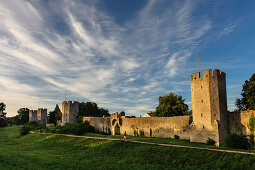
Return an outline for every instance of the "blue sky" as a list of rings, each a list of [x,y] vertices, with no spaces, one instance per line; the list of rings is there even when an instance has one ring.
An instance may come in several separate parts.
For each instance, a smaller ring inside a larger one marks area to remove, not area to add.
[[[138,116],[154,109],[158,103],[158,97],[171,92],[183,96],[191,110],[190,75],[197,71],[197,56],[200,55],[200,70],[219,69],[227,74],[227,82],[228,110],[235,109],[234,102],[236,98],[240,96],[242,85],[254,72],[255,50],[254,46],[255,38],[255,22],[254,1],[228,0],[209,1],[187,0],[174,1],[168,0],[131,0],[127,1],[121,0],[94,1],[62,0],[0,0],[0,100],[7,104],[7,116],[13,116],[20,107],[26,107],[33,109],[44,107],[53,110],[56,104],[61,104],[67,94],[67,100],[96,102],[100,106],[108,109],[113,112],[124,110],[127,114]]]

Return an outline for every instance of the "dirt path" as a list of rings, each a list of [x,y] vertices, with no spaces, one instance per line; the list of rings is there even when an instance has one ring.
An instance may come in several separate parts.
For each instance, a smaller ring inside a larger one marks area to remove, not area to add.
[[[132,140],[126,141],[129,142],[144,144],[157,145],[161,146],[174,147],[181,148],[196,149],[205,150],[221,152],[233,153],[242,154],[251,155],[255,155],[255,152],[244,151],[230,150],[224,149],[210,148],[195,146],[180,145],[170,144],[157,143],[151,142],[138,141]],[[60,135],[70,137],[81,138],[94,139],[105,140],[109,140],[122,141],[122,139],[105,138],[101,137],[97,137],[81,136],[74,135],[62,134],[57,134]],[[40,133],[43,134],[52,134],[50,133]]]

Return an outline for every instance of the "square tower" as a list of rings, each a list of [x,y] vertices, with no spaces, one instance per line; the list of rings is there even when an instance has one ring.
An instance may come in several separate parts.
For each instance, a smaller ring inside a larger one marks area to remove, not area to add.
[[[37,110],[29,110],[29,121],[37,121]]]
[[[79,110],[79,102],[65,101],[63,101],[62,104],[62,125],[68,124],[71,123],[75,123],[77,122],[77,118]]]
[[[199,72],[191,75],[191,87],[192,105],[193,123],[191,126],[191,141],[200,142],[206,142],[209,138],[215,140],[217,145],[221,144],[225,135],[228,133],[227,128],[227,109],[226,86],[226,77],[225,73],[215,69],[212,76],[212,71],[210,70],[203,71],[203,75],[201,78]]]
[[[46,126],[47,121],[46,123],[47,119],[47,109],[39,108],[37,112],[37,116],[38,122],[42,125]]]

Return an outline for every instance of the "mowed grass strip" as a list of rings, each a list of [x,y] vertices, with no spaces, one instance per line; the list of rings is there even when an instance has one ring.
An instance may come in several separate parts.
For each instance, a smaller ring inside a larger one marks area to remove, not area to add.
[[[55,134],[48,135],[38,134],[31,134],[20,137],[18,132],[19,130],[17,125],[12,127],[2,128],[0,130],[0,169],[213,169],[221,168],[238,169],[255,169],[255,156],[249,155],[235,154],[192,149],[167,147],[119,141],[115,141],[88,139],[67,137]]]

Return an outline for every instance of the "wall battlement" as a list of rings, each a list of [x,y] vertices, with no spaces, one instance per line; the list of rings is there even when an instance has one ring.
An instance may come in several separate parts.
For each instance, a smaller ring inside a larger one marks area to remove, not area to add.
[[[224,78],[226,77],[225,73],[220,71],[221,70],[215,69],[214,68],[213,73],[211,69],[207,70],[206,70],[202,72],[202,77],[200,73],[201,72],[193,73],[190,78],[192,82],[193,81],[201,80],[207,78],[208,78],[212,77],[210,78]]]
[[[47,109],[39,108],[37,109],[39,110],[29,110],[29,121],[37,121],[38,123],[42,125],[46,125],[47,121]]]

